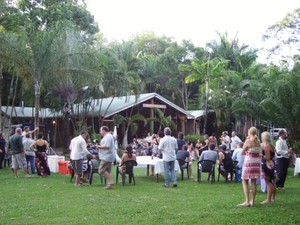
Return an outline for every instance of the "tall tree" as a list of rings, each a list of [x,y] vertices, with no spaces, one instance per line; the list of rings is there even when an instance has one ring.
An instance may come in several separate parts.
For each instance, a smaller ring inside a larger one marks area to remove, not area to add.
[[[267,46],[263,49],[267,52],[269,62],[274,63],[277,65],[285,66],[291,69],[296,63],[297,58],[296,56],[300,54],[300,8],[293,10],[293,12],[287,14],[282,20],[275,24],[269,27],[263,37],[264,41],[265,41],[264,46]]]

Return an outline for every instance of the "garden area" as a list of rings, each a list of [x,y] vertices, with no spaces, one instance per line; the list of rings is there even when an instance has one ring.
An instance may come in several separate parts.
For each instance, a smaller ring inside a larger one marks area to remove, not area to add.
[[[129,184],[127,179],[125,186],[117,183],[112,190],[104,190],[105,185],[100,183],[99,175],[95,174],[92,185],[86,184],[79,188],[70,183],[70,176],[54,174],[47,178],[43,178],[36,176],[29,178],[24,178],[22,172],[17,180],[7,167],[0,170],[1,188],[0,196],[1,202],[0,206],[1,224],[10,225],[28,224],[32,225],[37,224],[279,224],[299,224],[300,218],[299,212],[300,206],[300,191],[299,186],[300,178],[293,175],[293,168],[290,167],[285,189],[277,191],[276,202],[269,205],[262,205],[258,202],[265,200],[266,194],[261,192],[259,185],[255,207],[237,207],[243,200],[242,184],[234,182],[225,183],[223,178],[212,184],[205,180],[207,174],[204,174],[204,180],[200,183],[194,180],[185,178],[181,181],[178,173],[178,188],[163,188],[163,176],[157,184],[154,177],[147,177],[145,168],[135,168],[136,185]]]

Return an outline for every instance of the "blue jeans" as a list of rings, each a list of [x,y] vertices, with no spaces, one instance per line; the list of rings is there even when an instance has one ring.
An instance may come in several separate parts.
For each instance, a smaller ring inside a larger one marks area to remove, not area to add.
[[[164,165],[164,174],[165,182],[165,186],[169,186],[169,173],[171,173],[171,182],[172,180],[173,184],[177,184],[177,179],[175,171],[175,161],[163,161]]]
[[[28,168],[28,164],[30,163],[31,169],[31,173],[34,174],[35,172],[35,157],[34,156],[30,156],[26,155],[27,168]]]

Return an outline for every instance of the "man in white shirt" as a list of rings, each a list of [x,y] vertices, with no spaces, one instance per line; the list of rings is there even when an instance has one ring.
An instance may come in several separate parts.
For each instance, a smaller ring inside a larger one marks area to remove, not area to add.
[[[100,129],[100,134],[102,135],[102,139],[101,140],[100,145],[96,145],[96,149],[100,150],[99,151],[98,155],[100,160],[101,160],[99,167],[99,174],[107,179],[107,183],[106,189],[111,189],[113,185],[112,176],[111,172],[112,162],[114,162],[116,155],[115,146],[115,142],[114,138],[109,130],[107,126],[102,126]]]
[[[277,141],[276,142],[276,151],[277,161],[276,159],[277,165],[277,174],[279,179],[278,180],[276,183],[277,188],[280,189],[284,188],[284,186],[287,174],[289,163],[289,154],[291,154],[294,152],[290,149],[289,149],[285,139],[287,137],[287,133],[286,130],[283,129],[279,131],[279,137]]]
[[[230,151],[231,149],[231,154],[233,154],[234,150],[238,147],[239,143],[240,143],[242,142],[240,138],[237,136],[235,131],[232,131],[231,143],[230,148],[231,148]]]
[[[227,150],[229,150],[230,144],[230,136],[229,138],[228,133],[227,131],[223,131],[220,139],[221,139],[222,146],[223,145],[225,145]]]
[[[82,175],[82,168],[83,160],[84,156],[89,155],[90,155],[90,153],[87,149],[87,145],[85,140],[88,134],[86,131],[81,131],[79,136],[76,137],[71,140],[70,147],[71,152],[70,157],[70,158],[72,162],[72,166],[74,171],[75,179],[75,186],[79,187],[80,185],[81,187],[80,180],[80,179]]]
[[[164,130],[164,132],[165,136],[160,140],[158,148],[162,153],[163,154],[164,172],[165,182],[164,187],[169,187],[169,173],[171,173],[171,180],[173,183],[173,187],[177,187],[177,180],[176,176],[175,169],[176,152],[178,149],[177,140],[173,137],[171,137],[171,129],[167,126]]]

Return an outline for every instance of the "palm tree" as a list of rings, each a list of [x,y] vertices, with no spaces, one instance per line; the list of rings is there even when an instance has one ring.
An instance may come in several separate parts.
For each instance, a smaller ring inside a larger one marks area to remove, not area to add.
[[[146,125],[147,121],[143,115],[139,114],[135,114],[131,116],[126,118],[123,116],[119,114],[114,116],[114,124],[115,126],[119,126],[120,124],[125,123],[125,132],[123,138],[122,145],[124,148],[125,149],[128,144],[128,134],[129,130],[131,130],[131,134],[134,135],[135,135],[138,129],[138,122],[144,122],[144,125]]]
[[[87,45],[80,34],[74,31],[71,24],[61,23],[57,23],[56,26],[42,30],[31,29],[29,33],[29,29],[20,30],[18,33],[8,32],[0,32],[0,39],[1,43],[0,50],[0,58],[14,64],[15,70],[26,80],[30,82],[34,85],[35,95],[35,127],[39,127],[39,119],[40,95],[43,82],[46,83],[53,82],[57,77],[61,77],[68,73],[77,74],[85,74],[88,76],[95,73],[86,67],[91,65],[88,60],[91,55],[87,50]]]

